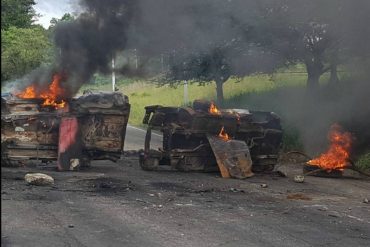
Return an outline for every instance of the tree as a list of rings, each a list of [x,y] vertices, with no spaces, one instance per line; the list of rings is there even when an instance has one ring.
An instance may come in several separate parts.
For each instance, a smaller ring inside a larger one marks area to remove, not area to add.
[[[69,13],[65,13],[60,19],[54,17],[50,20],[50,24],[49,29],[53,29],[59,22],[67,21],[71,21],[75,20],[75,17]]]
[[[262,50],[257,47],[247,43],[243,40],[232,40],[221,45],[213,45],[211,49],[204,51],[186,51],[182,50],[172,53],[169,60],[169,69],[161,79],[162,83],[175,84],[180,83],[184,80],[188,80],[191,82],[196,82],[202,85],[209,83],[215,82],[216,88],[217,103],[222,106],[224,99],[223,84],[231,77],[243,77],[255,73],[271,73],[279,66],[280,60],[276,58],[274,54]]]
[[[223,84],[229,79],[232,74],[232,70],[230,63],[225,55],[225,48],[219,47],[215,47],[212,51],[206,52],[194,52],[192,55],[191,52],[184,52],[172,54],[170,61],[170,67],[164,78],[162,78],[162,83],[167,83],[171,84],[178,83],[184,80],[189,80],[193,82],[197,82],[201,85],[214,81],[216,84],[217,100],[218,104],[222,104],[224,99],[223,88]]]
[[[50,63],[50,54],[51,44],[43,28],[39,27],[29,28],[23,28],[11,27],[7,30],[1,32],[2,47],[1,60],[1,79],[6,80],[22,76],[44,63]]]
[[[281,0],[267,4],[263,14],[266,20],[261,27],[261,33],[270,34],[272,42],[263,42],[268,49],[275,51],[283,59],[288,63],[305,63],[307,74],[307,87],[309,91],[315,91],[319,86],[319,79],[322,74],[330,69],[326,65],[328,60],[327,57],[328,52],[334,53],[334,43],[329,24],[321,16],[320,3],[315,0],[311,1],[297,0]]]
[[[217,102],[222,105],[223,99],[223,84],[232,76],[241,77],[252,73],[265,72],[271,72],[281,62],[271,50],[266,50],[260,45],[255,37],[258,26],[259,13],[256,9],[256,1],[235,0],[237,1],[211,0],[173,1],[159,0],[154,2],[146,0],[141,9],[141,15],[134,18],[134,27],[130,36],[135,38],[130,43],[135,46],[131,47],[137,49],[142,56],[157,57],[167,54],[169,68],[164,77],[160,78],[162,84],[176,84],[186,80],[202,84],[216,82]]]
[[[266,20],[260,27],[261,32],[272,36],[271,43],[265,43],[269,49],[275,51],[288,63],[304,63],[307,71],[307,87],[309,91],[316,91],[319,86],[319,80],[322,74],[326,72],[330,72],[330,79],[331,85],[335,85],[338,80],[337,69],[338,65],[355,61],[359,57],[368,57],[369,51],[368,39],[369,35],[367,24],[369,20],[368,14],[370,5],[367,0],[360,0],[355,3],[344,0],[329,0],[325,1],[315,0],[310,1],[302,0],[277,0],[267,4],[263,14]]]
[[[33,5],[35,5],[35,0],[1,0],[1,29],[6,31],[9,27],[14,26],[20,28],[27,28],[32,25],[34,20],[37,16],[34,9],[33,10]]]

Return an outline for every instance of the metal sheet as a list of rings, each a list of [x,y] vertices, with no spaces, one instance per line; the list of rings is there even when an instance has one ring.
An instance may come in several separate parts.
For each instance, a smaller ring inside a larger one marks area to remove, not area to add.
[[[223,178],[235,178],[242,179],[253,176],[252,167],[252,162],[249,151],[248,147],[244,141],[232,140],[225,141],[222,139],[216,136],[207,135],[210,144],[217,161],[217,163]]]

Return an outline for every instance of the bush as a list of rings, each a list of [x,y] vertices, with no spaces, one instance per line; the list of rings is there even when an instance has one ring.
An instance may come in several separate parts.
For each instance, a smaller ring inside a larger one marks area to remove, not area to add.
[[[366,153],[359,157],[359,158],[355,164],[356,167],[362,170],[370,170],[370,151]]]

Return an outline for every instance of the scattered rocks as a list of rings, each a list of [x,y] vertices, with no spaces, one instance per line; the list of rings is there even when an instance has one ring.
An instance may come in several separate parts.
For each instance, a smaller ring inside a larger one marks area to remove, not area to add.
[[[329,212],[328,215],[328,216],[333,217],[340,217],[340,215],[338,212],[334,211],[331,211],[333,212]]]
[[[365,198],[363,199],[363,203],[369,203],[369,199]]]
[[[303,175],[295,175],[294,178],[294,182],[299,183],[303,183],[305,178]]]
[[[24,178],[27,183],[32,185],[43,186],[53,185],[54,184],[54,180],[51,176],[41,173],[27,173]]]

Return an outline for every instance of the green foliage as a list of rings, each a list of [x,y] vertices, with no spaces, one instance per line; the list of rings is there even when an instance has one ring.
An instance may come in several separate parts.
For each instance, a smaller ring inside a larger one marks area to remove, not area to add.
[[[68,13],[66,13],[59,19],[54,17],[51,19],[49,29],[52,30],[58,23],[63,22],[69,21],[73,21],[75,18],[72,14]]]
[[[283,149],[284,151],[297,150],[303,150],[303,146],[301,141],[300,138],[299,131],[295,128],[291,126],[283,126],[284,131],[283,134]]]
[[[34,0],[1,0],[1,29],[6,30],[12,26],[20,28],[27,28],[31,26],[33,22],[33,19],[37,16],[32,6],[36,4]]]
[[[1,32],[1,45],[2,49],[1,58],[1,79],[6,80],[20,77],[43,64],[47,64],[52,62],[52,45],[48,39],[44,29],[40,27],[24,28],[10,27],[9,29]]]
[[[370,172],[370,152],[368,152],[366,153],[359,157],[359,158],[355,165],[357,165],[355,166],[362,170],[369,170]]]

